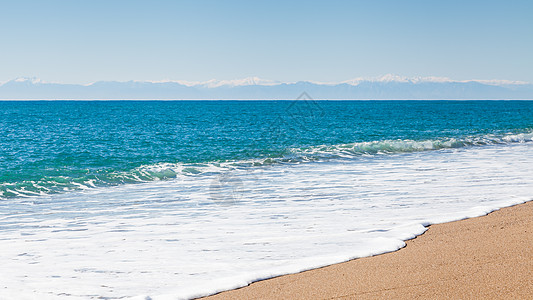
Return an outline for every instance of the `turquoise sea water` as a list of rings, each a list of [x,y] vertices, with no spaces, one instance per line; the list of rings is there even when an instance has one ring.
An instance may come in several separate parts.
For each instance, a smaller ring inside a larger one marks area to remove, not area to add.
[[[203,173],[206,165],[213,166],[225,162],[264,164],[318,160],[340,157],[350,159],[366,154],[408,152],[452,147],[452,148],[505,142],[504,135],[530,132],[533,127],[533,101],[317,101],[182,101],[166,102],[156,101],[87,102],[83,101],[49,102],[0,102],[0,198],[63,192],[87,187],[115,185],[172,178]]]
[[[427,225],[483,215],[493,210],[533,199],[533,101],[314,101],[309,99],[294,101],[188,101],[0,102],[0,265],[0,299],[174,299],[189,299],[247,285],[253,281],[395,250],[405,246],[404,241],[423,233]]]

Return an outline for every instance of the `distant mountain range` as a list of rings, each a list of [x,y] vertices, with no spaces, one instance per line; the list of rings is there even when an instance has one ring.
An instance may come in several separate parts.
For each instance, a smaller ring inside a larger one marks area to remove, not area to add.
[[[304,81],[296,82],[279,82],[252,77],[238,80],[212,80],[204,82],[178,81],[129,81],[125,82],[103,81],[85,85],[77,84],[47,83],[35,78],[20,78],[0,84],[0,100],[170,100],[179,100],[183,99],[200,100],[241,100],[245,99],[286,100],[294,99],[304,92],[316,99],[341,100],[345,99],[366,100],[380,100],[397,99],[401,100],[438,99],[446,100],[487,99],[493,100],[502,99],[533,99],[533,83],[499,80],[474,80],[460,81],[437,77],[405,77],[393,75],[387,75],[377,78],[359,78],[336,83],[325,83]]]

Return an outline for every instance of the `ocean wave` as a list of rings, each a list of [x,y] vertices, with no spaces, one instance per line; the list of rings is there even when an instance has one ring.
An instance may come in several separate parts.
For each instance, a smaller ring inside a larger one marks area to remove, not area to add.
[[[338,156],[339,157],[350,157],[364,155],[407,153],[425,151],[456,148],[460,148],[472,146],[482,146],[491,145],[529,142],[533,141],[533,131],[523,132],[524,133],[491,134],[476,136],[471,136],[460,138],[444,138],[429,140],[387,140],[355,143],[327,146],[319,146],[297,149],[293,150],[297,153],[313,156],[326,157]]]
[[[437,139],[419,140],[385,140],[353,143],[333,145],[323,145],[289,149],[284,156],[237,161],[209,162],[201,164],[167,163],[159,163],[151,165],[143,165],[129,171],[117,171],[96,175],[89,175],[77,177],[59,176],[52,177],[48,176],[36,181],[8,182],[0,184],[0,199],[16,197],[34,197],[49,194],[88,189],[100,187],[174,179],[180,176],[199,176],[203,174],[224,173],[236,168],[262,167],[280,164],[294,164],[329,160],[334,159],[352,159],[365,156],[386,155],[467,147],[533,142],[533,130],[529,129],[519,133],[490,134],[458,138],[446,137]]]

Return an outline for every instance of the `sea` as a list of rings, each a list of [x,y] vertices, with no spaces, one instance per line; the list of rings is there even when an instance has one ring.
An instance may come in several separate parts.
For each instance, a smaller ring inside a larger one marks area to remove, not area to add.
[[[429,225],[484,215],[500,208],[533,200],[533,101],[316,101],[305,94],[297,100],[275,101],[0,101],[0,299],[190,299],[244,286],[254,281],[397,250],[405,246],[405,241],[423,233]]]

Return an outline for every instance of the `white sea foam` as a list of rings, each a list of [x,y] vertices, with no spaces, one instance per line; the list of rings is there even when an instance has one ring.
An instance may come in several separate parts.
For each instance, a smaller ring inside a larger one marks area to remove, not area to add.
[[[11,198],[0,201],[0,299],[72,299],[133,297],[139,299],[186,299],[242,286],[256,280],[331,264],[353,258],[393,251],[405,245],[403,241],[425,232],[426,225],[482,215],[499,208],[533,199],[533,143],[517,143],[373,156],[354,159],[333,159],[303,164],[275,164],[258,167],[234,166],[225,173],[205,172],[197,176],[178,176],[172,180],[91,189],[75,192],[26,198]]]
[[[255,166],[265,166],[276,164],[311,162],[342,158],[350,158],[386,154],[405,153],[464,147],[500,144],[524,143],[533,141],[533,133],[530,129],[520,133],[492,134],[469,136],[458,138],[440,138],[424,140],[411,140],[407,139],[385,140],[333,145],[323,145],[308,147],[288,149],[286,154],[280,157],[274,157],[234,161],[216,162],[209,162],[201,164],[183,163],[160,163],[141,166],[128,171],[116,171],[106,174],[92,175],[76,178],[70,178],[66,176],[49,177],[34,181],[14,182],[7,182],[0,184],[0,201],[8,196],[27,197],[49,193],[65,192],[93,188],[100,186],[109,186],[122,184],[147,182],[170,179],[183,176],[194,176],[199,174],[227,172],[238,167]]]

